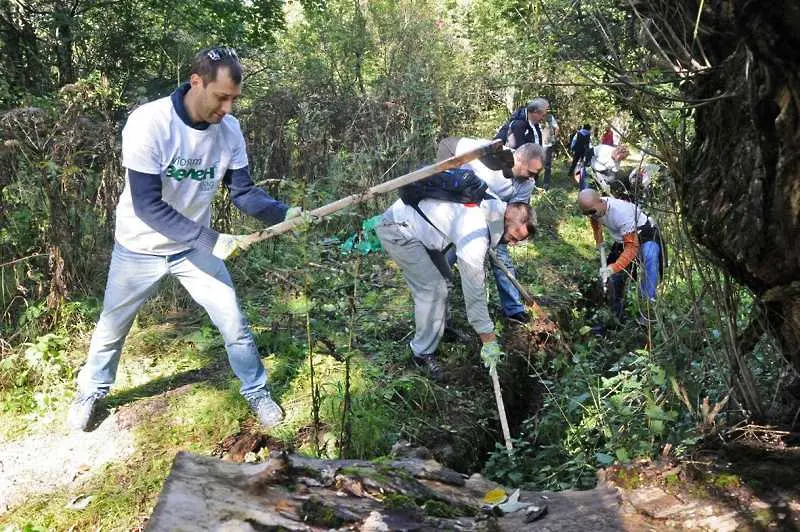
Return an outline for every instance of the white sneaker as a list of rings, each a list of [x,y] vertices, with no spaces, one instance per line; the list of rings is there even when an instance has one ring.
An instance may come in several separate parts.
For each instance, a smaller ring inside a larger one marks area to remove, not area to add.
[[[251,409],[258,419],[260,423],[265,429],[276,425],[282,421],[284,417],[283,412],[279,405],[273,400],[268,391],[264,391],[248,398],[247,399]]]

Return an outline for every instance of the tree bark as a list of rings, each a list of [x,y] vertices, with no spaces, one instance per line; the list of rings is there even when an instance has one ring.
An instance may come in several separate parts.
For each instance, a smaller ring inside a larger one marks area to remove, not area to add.
[[[147,527],[150,531],[175,530],[251,531],[256,530],[318,531],[343,528],[367,531],[390,530],[503,530],[512,531],[537,529],[553,531],[591,530],[595,532],[624,530],[617,489],[603,485],[592,490],[538,493],[521,490],[519,498],[524,507],[506,514],[496,510],[488,513],[480,509],[483,495],[500,486],[477,475],[467,478],[431,460],[409,457],[397,457],[389,462],[376,463],[360,460],[320,460],[273,452],[268,461],[260,464],[234,464],[211,458],[182,453],[177,456]],[[534,523],[525,521],[533,515],[527,511],[532,506],[548,511]]]
[[[68,6],[62,1],[58,1],[55,5],[53,13],[54,29],[55,35],[57,64],[59,74],[58,85],[62,86],[75,81],[74,67],[73,62],[73,43],[74,39],[73,32],[74,17]]]
[[[684,0],[679,6],[670,2],[639,2],[635,9],[653,20],[655,38],[676,67],[691,73],[681,87],[688,100],[695,103],[695,135],[683,161],[672,168],[679,198],[694,237],[717,257],[724,270],[749,288],[765,303],[767,323],[779,340],[785,357],[800,371],[800,171],[800,34],[800,4],[793,0],[762,2],[731,0],[699,3],[695,0]],[[702,5],[696,41],[691,30]]]

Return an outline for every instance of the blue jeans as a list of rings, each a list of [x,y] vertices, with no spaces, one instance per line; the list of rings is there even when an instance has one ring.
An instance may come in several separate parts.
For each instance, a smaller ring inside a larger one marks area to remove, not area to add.
[[[654,241],[643,242],[638,253],[640,284],[640,296],[650,301],[655,301],[657,285],[659,281],[660,259],[661,252],[660,245]],[[624,316],[624,295],[626,282],[629,274],[627,269],[610,276],[610,283],[612,310],[619,320]]]
[[[505,316],[509,317],[526,310],[521,296],[518,290],[499,267],[492,265],[502,309]],[[495,249],[498,260],[505,265],[508,270],[516,279],[516,273],[508,248],[507,244],[499,244]],[[455,263],[457,259],[454,246],[448,250],[445,256],[451,268]]]
[[[499,267],[493,265],[493,271],[496,282],[499,297],[504,315],[508,317],[525,311],[525,307],[522,301],[521,294],[508,277]],[[498,244],[495,250],[498,259],[508,270],[516,279],[516,273],[507,244]]]
[[[641,295],[651,301],[655,300],[657,284],[659,280],[660,258],[661,251],[658,243],[654,241],[647,241],[642,244],[639,254],[642,265],[642,270],[640,280],[640,291]]]
[[[161,279],[167,275],[175,276],[196,302],[203,306],[223,337],[230,365],[241,382],[240,392],[247,398],[266,388],[267,376],[245,317],[242,313],[228,272],[223,261],[204,251],[190,250],[171,256],[148,255],[131,251],[117,243],[114,247],[104,298],[103,310],[92,337],[87,361],[78,375],[78,387],[81,394],[100,393],[106,395],[115,379],[123,344],[140,307],[155,291]]]

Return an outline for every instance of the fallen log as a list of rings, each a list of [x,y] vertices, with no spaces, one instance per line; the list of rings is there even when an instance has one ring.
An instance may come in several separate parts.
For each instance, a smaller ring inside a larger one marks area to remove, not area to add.
[[[616,489],[603,486],[587,491],[543,492],[520,491],[519,501],[529,510],[534,506],[548,510],[534,523],[525,523],[533,514],[523,510],[500,515],[497,509],[490,511],[482,508],[483,495],[500,486],[477,475],[468,478],[432,460],[405,457],[373,462],[361,460],[321,460],[273,452],[267,461],[259,464],[236,464],[212,458],[181,452],[176,458],[146,529],[154,531],[199,530],[230,531],[277,530],[297,531],[338,530],[382,531],[395,530],[531,530],[565,531],[586,530],[597,532],[623,529],[619,514],[619,500]]]

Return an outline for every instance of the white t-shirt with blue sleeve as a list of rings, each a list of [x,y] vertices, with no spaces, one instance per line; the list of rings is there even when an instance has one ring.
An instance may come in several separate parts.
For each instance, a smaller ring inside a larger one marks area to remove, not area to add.
[[[122,132],[123,165],[126,169],[126,183],[116,209],[115,240],[125,247],[140,253],[163,255],[179,253],[190,248],[186,243],[175,242],[147,225],[134,211],[128,170],[161,176],[161,194],[164,201],[179,213],[192,221],[205,227],[210,225],[212,200],[227,170],[241,169],[248,165],[245,142],[237,119],[227,114],[219,124],[211,124],[205,129],[195,129],[185,124],[178,115],[169,96],[141,106],[131,114]]]

